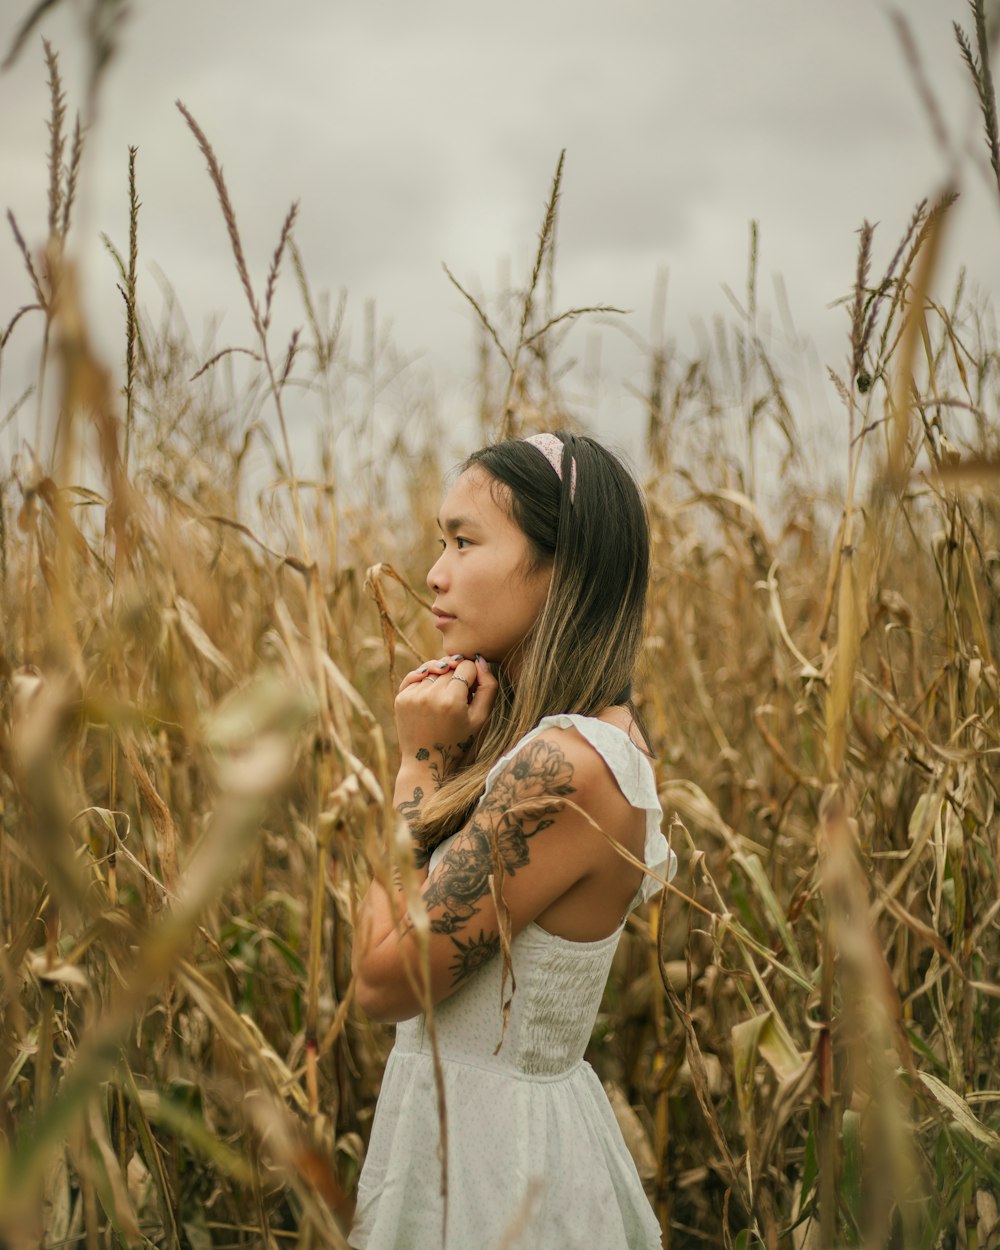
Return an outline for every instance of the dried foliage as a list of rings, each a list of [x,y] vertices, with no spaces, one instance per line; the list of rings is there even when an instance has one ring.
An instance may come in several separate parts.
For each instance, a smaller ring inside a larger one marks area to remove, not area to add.
[[[349,954],[356,901],[372,871],[414,885],[390,810],[392,674],[398,657],[435,651],[420,585],[429,554],[417,518],[433,516],[444,471],[434,418],[414,396],[395,426],[375,401],[405,365],[377,335],[371,309],[359,360],[351,355],[343,310],[313,296],[287,213],[259,300],[217,156],[192,115],[180,108],[206,159],[248,305],[261,376],[234,390],[175,329],[147,324],[137,297],[138,205],[135,150],[129,157],[129,260],[113,249],[125,303],[123,393],[91,348],[65,245],[81,150],[79,131],[64,173],[64,103],[55,56],[47,49],[52,98],[48,247],[35,259],[10,215],[32,302],[13,314],[0,347],[38,311],[45,378],[58,388],[55,446],[25,445],[0,484],[0,1239],[10,1245],[343,1246],[389,1038],[353,1006]],[[757,227],[752,232],[747,296],[699,359],[683,360],[656,321],[642,386],[655,561],[642,700],[681,873],[660,904],[629,920],[590,1049],[671,1246],[996,1246],[1000,1192],[1000,815],[1000,502],[1000,354],[988,310],[933,299],[937,247],[953,194],[919,206],[880,279],[872,278],[881,239],[866,222],[846,300],[848,378],[834,374],[849,434],[844,493],[834,502],[808,476],[810,450],[757,317]],[[527,290],[472,301],[484,333],[481,380],[484,434],[573,423],[555,363],[562,336],[584,309],[554,312],[551,281],[561,157]],[[293,384],[321,398],[317,479],[296,476],[281,397]],[[290,255],[306,328],[273,365],[269,336],[284,254]],[[271,455],[274,489],[248,498],[245,467],[251,445]],[[985,34],[965,56],[982,92],[989,83]],[[276,411],[280,453],[259,414],[266,402]],[[519,1215],[530,1242],[532,1191]],[[385,455],[363,456],[376,432]],[[93,473],[76,480],[81,450]]]

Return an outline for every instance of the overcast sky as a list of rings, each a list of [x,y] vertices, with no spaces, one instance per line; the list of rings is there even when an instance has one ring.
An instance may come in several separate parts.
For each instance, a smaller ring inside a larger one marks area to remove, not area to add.
[[[548,186],[560,148],[568,149],[558,244],[558,292],[561,305],[601,301],[629,308],[636,332],[647,333],[655,276],[669,270],[669,329],[682,351],[695,352],[699,325],[730,311],[720,287],[744,287],[749,221],[761,223],[761,302],[774,309],[773,280],[780,274],[798,330],[816,345],[786,363],[803,378],[814,413],[837,408],[822,365],[844,363],[846,314],[828,306],[851,288],[860,222],[877,220],[876,271],[891,256],[916,201],[939,190],[949,169],[920,105],[886,7],[868,0],[818,4],[797,0],[687,0],[508,0],[496,6],[462,0],[376,0],[350,5],[322,0],[136,0],[103,89],[89,152],[76,247],[85,267],[89,304],[107,352],[121,354],[121,303],[99,231],[127,247],[126,149],[139,146],[141,299],[158,307],[154,264],[170,279],[195,336],[220,312],[219,343],[249,341],[245,308],[204,163],[173,102],[180,97],[203,125],[223,163],[255,278],[261,283],[289,202],[302,201],[296,236],[314,287],[348,291],[355,327],[371,297],[402,351],[421,354],[448,412],[467,407],[475,364],[471,315],[440,269],[442,260],[470,287],[493,291],[505,257],[518,277],[530,267]],[[36,35],[0,82],[0,207],[13,209],[33,248],[45,238],[47,92],[40,40]],[[956,147],[980,149],[980,124],[951,31],[952,19],[970,27],[965,0],[906,0],[905,11]],[[1000,211],[980,172],[967,157],[941,275],[949,281],[962,260],[985,293],[1000,289]],[[639,356],[623,336],[603,331],[600,427],[638,419],[638,406],[622,390],[622,378],[639,379]],[[63,4],[40,28],[59,50],[71,107],[80,101],[83,61],[78,5]],[[14,334],[0,381],[0,421],[37,360],[38,332],[24,323]],[[31,297],[10,232],[0,236],[0,325]],[[29,0],[3,0],[0,41],[5,50]],[[290,285],[281,312],[289,325],[301,320]],[[578,326],[571,346],[584,356],[594,333]]]

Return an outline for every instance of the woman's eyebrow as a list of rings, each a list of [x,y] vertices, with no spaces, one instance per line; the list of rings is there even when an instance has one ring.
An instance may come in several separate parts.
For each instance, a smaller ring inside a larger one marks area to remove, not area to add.
[[[470,518],[460,517],[449,517],[442,522],[440,518],[437,519],[437,523],[440,529],[449,534],[454,534],[463,529],[472,528],[476,528],[476,522]]]

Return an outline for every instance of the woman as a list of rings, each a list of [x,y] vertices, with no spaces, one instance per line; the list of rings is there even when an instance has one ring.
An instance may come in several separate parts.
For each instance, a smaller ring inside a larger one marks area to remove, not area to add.
[[[543,1250],[659,1248],[660,1232],[602,1088],[583,1057],[625,917],[676,867],[663,835],[653,773],[629,693],[641,643],[649,557],[648,525],[638,488],[618,460],[590,437],[542,434],[489,446],[471,456],[441,506],[442,554],[428,574],[435,617],[449,654],[408,673],[395,703],[401,758],[393,802],[409,828],[429,925],[427,966],[403,899],[374,882],[361,907],[355,958],[357,1001],[375,1019],[400,1022],[377,1108],[350,1244],[368,1250],[488,1250],[501,1244]],[[440,1055],[446,1134],[442,1141],[431,1031]],[[428,975],[433,1022],[421,1014],[421,979]]]

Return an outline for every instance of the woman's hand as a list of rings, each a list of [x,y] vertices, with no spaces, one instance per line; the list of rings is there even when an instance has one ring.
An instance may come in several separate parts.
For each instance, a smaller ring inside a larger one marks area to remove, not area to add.
[[[461,764],[489,719],[498,692],[498,683],[482,656],[472,661],[458,654],[430,662],[407,674],[401,683],[394,703],[402,770],[415,762],[425,764],[438,785]]]

